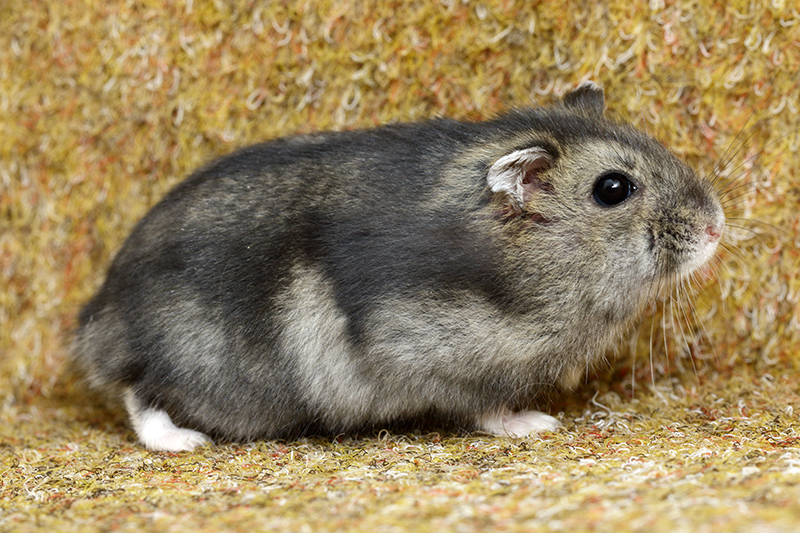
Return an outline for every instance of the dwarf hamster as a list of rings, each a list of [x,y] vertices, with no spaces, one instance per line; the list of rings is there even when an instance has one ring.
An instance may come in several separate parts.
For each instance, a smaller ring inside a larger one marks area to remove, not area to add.
[[[517,437],[558,426],[556,418],[528,409],[542,391],[571,386],[621,338],[661,287],[687,276],[712,257],[724,228],[725,218],[712,181],[698,176],[655,140],[630,126],[605,119],[603,89],[588,81],[551,107],[515,110],[481,123],[439,119],[413,124],[393,124],[366,130],[296,136],[252,146],[210,163],[177,186],[140,221],[114,259],[102,287],[80,312],[73,354],[91,384],[123,399],[139,441],[152,450],[189,450],[211,439],[291,438],[306,434],[334,434],[424,420]]]

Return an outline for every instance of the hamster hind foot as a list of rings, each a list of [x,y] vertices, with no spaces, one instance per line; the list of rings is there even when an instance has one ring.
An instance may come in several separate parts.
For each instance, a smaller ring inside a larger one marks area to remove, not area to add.
[[[560,427],[561,423],[553,417],[537,411],[515,411],[505,410],[500,412],[485,415],[478,420],[477,427],[481,430],[497,436],[520,437],[525,437],[535,433],[546,431],[552,431]]]
[[[128,389],[124,396],[125,405],[133,427],[141,443],[150,451],[165,451],[169,452],[192,451],[197,447],[212,442],[207,436],[200,432],[175,426],[166,411],[150,408],[144,408],[136,397],[132,390]]]

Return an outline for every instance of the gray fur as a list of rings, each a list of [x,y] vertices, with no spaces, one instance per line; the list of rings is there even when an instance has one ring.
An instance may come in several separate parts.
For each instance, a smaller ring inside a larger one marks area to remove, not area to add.
[[[430,417],[469,428],[491,413],[527,407],[541,392],[572,384],[603,357],[636,320],[661,286],[674,282],[705,262],[714,250],[707,227],[721,231],[725,221],[714,189],[655,141],[629,126],[604,120],[602,90],[594,84],[581,86],[553,108],[516,111],[486,122],[466,123],[444,120],[361,131],[294,137],[248,148],[209,164],[177,187],[141,221],[113,261],[105,283],[81,313],[74,347],[75,359],[95,387],[127,393],[132,412],[166,412],[177,424],[219,437],[237,439],[290,437],[307,433],[335,433]],[[599,206],[592,196],[598,178],[608,171],[625,172],[638,188],[626,201],[611,207]]]

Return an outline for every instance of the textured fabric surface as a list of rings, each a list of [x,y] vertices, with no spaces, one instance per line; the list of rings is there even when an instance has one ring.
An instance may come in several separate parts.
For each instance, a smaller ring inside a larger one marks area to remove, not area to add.
[[[297,531],[510,530],[795,531],[800,518],[800,443],[798,365],[800,361],[800,92],[800,9],[791,1],[513,2],[203,2],[136,2],[3,0],[0,4],[0,530]],[[108,262],[139,217],[186,174],[209,159],[249,143],[298,132],[351,128],[444,115],[464,119],[486,118],[509,107],[548,103],[587,78],[605,87],[608,112],[652,133],[703,174],[721,168],[721,187],[735,187],[725,204],[729,222],[719,260],[696,297],[682,291],[667,298],[620,349],[618,362],[547,406],[564,424],[562,431],[518,440],[439,431],[216,446],[185,454],[148,453],[138,446],[120,411],[104,408],[64,371],[69,335],[80,306],[99,284]]]

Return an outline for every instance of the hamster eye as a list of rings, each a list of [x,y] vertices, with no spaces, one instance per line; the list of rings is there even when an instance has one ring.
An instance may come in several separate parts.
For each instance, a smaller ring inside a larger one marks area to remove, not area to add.
[[[601,176],[596,183],[594,190],[593,197],[597,204],[603,207],[610,207],[621,203],[633,194],[637,189],[627,176],[618,172],[610,172]]]

